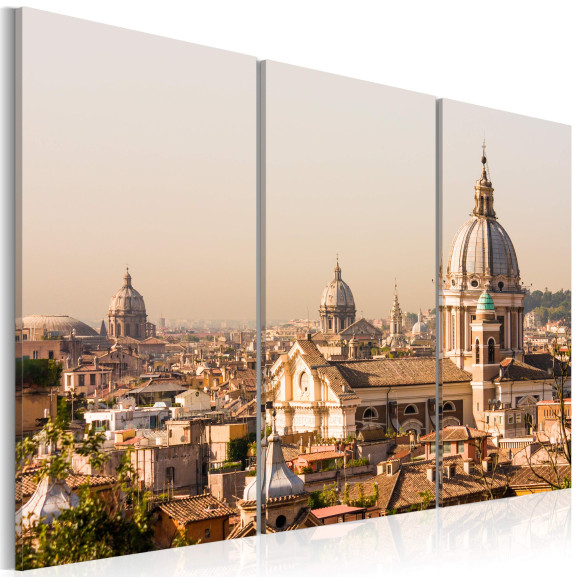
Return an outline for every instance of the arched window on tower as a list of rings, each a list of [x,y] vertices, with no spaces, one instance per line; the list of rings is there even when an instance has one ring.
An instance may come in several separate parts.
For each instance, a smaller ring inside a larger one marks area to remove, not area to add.
[[[116,332],[115,336],[118,337],[122,336],[121,334],[121,330],[120,323],[117,323],[116,326]]]
[[[480,340],[476,339],[475,344],[475,364],[480,364],[480,348],[479,341]]]
[[[328,329],[329,331],[332,330],[332,320],[330,317],[328,320]]]
[[[125,336],[131,336],[131,326],[128,322],[125,326]]]
[[[494,364],[495,362],[495,343],[494,339],[490,338],[488,342],[488,360],[489,364]]]

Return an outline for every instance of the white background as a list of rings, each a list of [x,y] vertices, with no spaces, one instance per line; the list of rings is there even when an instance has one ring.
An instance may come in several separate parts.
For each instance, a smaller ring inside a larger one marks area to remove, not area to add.
[[[220,48],[403,88],[573,125],[577,125],[576,65],[577,44],[575,3],[570,1],[414,1],[334,1],[294,0],[290,2],[241,1],[113,0],[83,1],[31,0],[27,6]],[[10,9],[18,6],[1,1],[2,50],[1,132],[2,160],[0,167],[3,189],[1,209],[2,267],[4,274],[1,320],[2,332],[3,402],[6,416],[13,391],[9,368],[13,362],[12,268],[13,264],[13,87],[13,15]],[[0,463],[12,463],[11,430],[5,418],[0,431],[2,435]],[[3,500],[0,519],[8,519],[12,510],[9,489],[1,491]],[[488,559],[480,550],[476,560],[461,567],[474,575]],[[520,570],[532,571],[531,558],[520,558]],[[11,540],[7,534],[1,540],[4,551]],[[543,238],[554,247],[555,239],[553,230],[550,239]],[[573,148],[573,170],[576,165],[576,154]],[[357,565],[368,569],[370,561]]]

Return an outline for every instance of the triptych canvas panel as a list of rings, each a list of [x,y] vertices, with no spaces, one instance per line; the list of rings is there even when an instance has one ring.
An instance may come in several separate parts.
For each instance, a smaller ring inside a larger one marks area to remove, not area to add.
[[[17,151],[18,260],[16,318],[16,565],[25,569],[333,524],[570,487],[570,424],[569,127],[284,64],[25,9],[19,12]]]

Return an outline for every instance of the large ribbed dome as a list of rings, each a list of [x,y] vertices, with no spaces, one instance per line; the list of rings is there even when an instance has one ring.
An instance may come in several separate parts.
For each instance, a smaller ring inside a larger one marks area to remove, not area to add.
[[[22,329],[30,329],[32,334],[32,340],[39,339],[46,334],[50,336],[69,336],[73,330],[76,337],[91,337],[98,336],[98,333],[92,328],[78,319],[65,315],[30,315],[22,318]]]
[[[132,287],[131,280],[131,276],[127,270],[124,279],[124,283],[120,290],[112,297],[109,309],[109,313],[119,312],[136,313],[140,312],[144,313],[146,312],[144,300],[141,294],[137,290]]]
[[[449,255],[447,271],[448,288],[481,289],[489,287],[496,291],[518,290],[520,285],[520,273],[514,246],[509,236],[497,219],[493,206],[493,188],[486,171],[486,158],[483,154],[483,166],[482,175],[475,185],[475,207],[470,219],[461,226],[454,238]]]
[[[454,238],[449,258],[449,273],[486,275],[495,276],[501,275],[514,278],[519,277],[519,271],[516,254],[511,239],[501,224],[494,219],[488,218],[473,217],[461,227]]]
[[[351,289],[341,278],[341,269],[337,261],[335,269],[335,277],[325,288],[322,294],[321,301],[321,307],[332,307],[336,306],[343,307],[355,307],[354,299]]]

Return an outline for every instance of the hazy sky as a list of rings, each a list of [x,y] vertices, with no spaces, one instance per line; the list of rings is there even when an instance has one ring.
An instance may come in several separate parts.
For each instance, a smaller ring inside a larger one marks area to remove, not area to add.
[[[516,250],[522,282],[527,286],[542,290],[547,287],[551,290],[570,289],[570,204],[571,198],[570,149],[570,127],[564,125],[448,100],[443,100],[443,229],[445,266],[454,234],[468,218],[474,207],[474,184],[481,174],[482,141],[486,138],[486,154],[494,192],[494,207],[499,221],[508,233]]]
[[[317,319],[322,290],[334,276],[336,252],[339,256],[343,279],[352,289],[357,309],[357,317],[387,317],[392,303],[394,280],[397,276],[400,303],[403,310],[413,311],[434,306],[435,166],[435,99],[429,96],[273,62],[267,62],[266,79],[267,230],[267,319],[306,317]]]
[[[121,286],[126,264],[130,266],[134,287],[144,295],[149,318],[156,322],[161,312],[168,318],[210,318],[255,319],[256,169],[256,60],[251,57],[33,10],[24,9],[23,31],[23,314],[66,314],[88,320],[105,318],[111,297]]]

